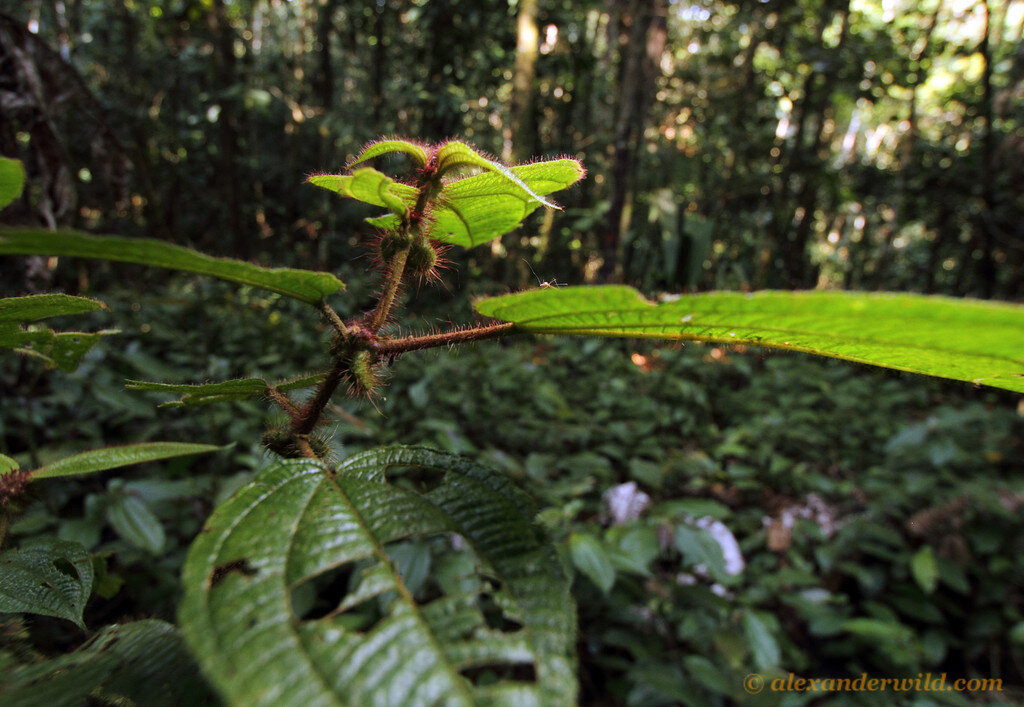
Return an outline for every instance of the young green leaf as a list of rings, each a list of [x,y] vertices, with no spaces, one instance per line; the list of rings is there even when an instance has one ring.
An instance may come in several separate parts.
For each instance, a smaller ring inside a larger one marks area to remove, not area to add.
[[[203,444],[164,442],[148,442],[103,448],[80,453],[43,466],[32,472],[32,479],[40,479],[80,475],[129,466],[134,464],[215,451],[223,448],[218,446]]]
[[[267,394],[271,387],[283,392],[315,386],[325,378],[325,373],[317,373],[273,384],[261,378],[247,378],[204,384],[176,384],[131,380],[126,381],[125,387],[130,390],[139,390],[183,395],[179,400],[162,404],[160,407],[184,407],[255,398]]]
[[[931,546],[925,545],[911,558],[911,569],[914,579],[926,594],[933,594],[939,581],[939,571],[936,556]]]
[[[111,236],[92,236],[77,231],[65,230],[52,232],[41,229],[9,228],[0,230],[0,255],[38,255],[93,258],[159,267],[205,275],[268,290],[309,303],[314,304],[344,288],[344,284],[331,273],[279,268],[265,268],[246,262],[209,256],[190,249],[157,240]]]
[[[20,161],[0,156],[0,209],[4,208],[20,196],[24,188],[25,178],[24,167]]]
[[[386,207],[394,214],[400,215],[405,213],[406,209],[414,205],[419,193],[415,187],[396,182],[389,177],[374,169],[366,167],[355,170],[351,175],[332,175],[328,174],[311,176],[307,181],[311,184],[369,204]]]
[[[20,468],[18,462],[12,458],[2,454],[0,454],[0,474],[2,474],[17,470]]]
[[[422,145],[405,140],[397,139],[390,139],[369,143],[358,156],[348,165],[351,167],[380,156],[397,152],[406,154],[416,162],[420,167],[424,167],[429,159],[427,150]]]
[[[100,701],[105,704],[143,704],[154,707],[215,704],[215,699],[188,653],[176,627],[163,621],[148,619],[130,623],[109,625],[74,652],[39,662],[8,668],[0,685],[0,703],[10,707],[31,707],[37,705],[75,705]]]
[[[465,168],[476,168],[498,175],[517,187],[521,190],[532,200],[550,208],[558,208],[557,205],[544,199],[508,167],[485,157],[466,144],[458,141],[450,141],[438,147],[437,156],[437,164],[438,172],[443,175]]]
[[[314,461],[302,460],[274,464],[216,509],[188,553],[184,574],[185,596],[178,615],[187,641],[229,703],[250,705],[303,704],[574,704],[573,636],[574,610],[569,589],[553,548],[543,541],[532,523],[533,511],[528,499],[506,477],[456,457],[421,449],[396,447],[369,451],[343,462],[334,474]],[[479,565],[479,590],[431,593],[418,600],[400,567],[393,544],[439,534],[446,539],[454,534]],[[332,610],[311,619],[294,610],[292,589],[328,572],[350,576]],[[484,594],[516,623],[513,629],[489,628],[482,612]],[[415,493],[404,484],[404,476],[434,478],[433,490]],[[473,682],[474,670],[485,666],[496,675],[492,681]],[[535,680],[516,680],[515,667],[531,667]]]
[[[679,296],[654,306],[633,289],[620,286],[545,288],[482,300],[475,305],[480,314],[515,323],[520,330],[540,333],[692,340],[792,350],[900,370],[1024,392],[1024,306],[998,302],[905,294],[812,291],[808,292],[713,293]]]
[[[92,588],[93,570],[91,556],[80,544],[56,539],[48,539],[38,543],[0,554],[0,613],[31,613],[59,617],[71,621],[84,630],[82,615]]]

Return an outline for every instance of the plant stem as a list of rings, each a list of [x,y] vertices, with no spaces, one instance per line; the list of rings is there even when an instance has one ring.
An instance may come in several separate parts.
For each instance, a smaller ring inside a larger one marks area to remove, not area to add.
[[[318,308],[339,336],[344,338],[348,336],[349,332],[348,328],[338,314],[325,302],[321,301]]]
[[[388,339],[378,341],[375,347],[376,352],[383,355],[394,355],[416,350],[482,340],[513,334],[514,323],[500,323],[470,329],[456,330],[421,336],[413,336],[400,339]]]
[[[337,387],[346,374],[351,359],[350,355],[344,355],[339,357],[325,379],[318,388],[314,396],[301,412],[292,421],[292,432],[296,435],[302,435],[309,434],[315,427],[319,421],[323,410],[326,406]]]
[[[269,386],[267,392],[268,397],[288,414],[289,418],[293,420],[300,415],[300,411],[290,398],[273,386]]]
[[[411,245],[396,252],[391,261],[384,288],[370,323],[370,329],[375,333],[379,331],[386,321],[392,305],[399,289]]]

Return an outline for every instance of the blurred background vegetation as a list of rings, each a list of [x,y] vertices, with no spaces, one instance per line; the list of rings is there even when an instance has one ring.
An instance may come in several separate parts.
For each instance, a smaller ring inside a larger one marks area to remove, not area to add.
[[[379,135],[464,139],[510,162],[569,153],[584,160],[589,178],[493,247],[453,253],[445,288],[426,292],[410,310],[409,326],[472,318],[466,296],[557,282],[628,281],[646,292],[824,287],[901,290],[1018,300],[1024,296],[1024,8],[1022,0],[775,0],[742,2],[646,0],[179,0],[0,0],[0,154],[24,160],[30,187],[3,220],[162,238],[222,255],[338,272],[350,285],[338,309],[354,316],[373,302],[364,209],[301,183],[311,172],[338,171],[363,144]],[[1002,695],[920,695],[921,703],[1024,702],[1024,424],[1016,395],[754,350],[544,339],[402,358],[378,407],[339,399],[332,443],[338,456],[381,443],[416,443],[476,455],[517,478],[543,502],[542,518],[578,571],[581,679],[586,704],[713,704],[747,699],[740,680],[750,671],[792,670],[807,676],[913,676],[922,671],[1003,679]],[[155,465],[114,477],[41,485],[11,530],[15,542],[52,534],[84,543],[97,556],[103,579],[86,615],[89,627],[151,615],[173,620],[182,552],[212,507],[270,459],[257,440],[271,417],[261,403],[156,411],[152,397],[123,391],[125,377],[195,383],[251,374],[292,375],[325,365],[316,317],[274,296],[133,267],[9,257],[0,262],[0,296],[52,289],[101,297],[113,307],[92,322],[123,329],[69,376],[46,371],[30,360],[0,359],[0,451],[32,464],[101,444],[152,439],[237,443],[222,458]],[[76,645],[84,636],[58,619],[5,622],[1,639],[42,654]],[[699,526],[743,557],[740,566],[699,545]],[[414,570],[453,571],[438,548],[422,547]],[[913,695],[863,698],[911,703]]]

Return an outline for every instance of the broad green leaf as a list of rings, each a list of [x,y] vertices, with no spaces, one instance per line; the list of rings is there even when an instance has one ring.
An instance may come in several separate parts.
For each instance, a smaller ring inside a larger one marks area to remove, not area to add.
[[[106,305],[97,300],[60,294],[42,294],[0,299],[0,322],[31,322],[55,316],[72,315],[106,309]]]
[[[121,538],[150,553],[156,555],[163,551],[166,540],[166,536],[160,521],[149,508],[143,500],[129,493],[114,494],[107,509],[107,520]]]
[[[730,578],[726,571],[726,565],[724,555],[721,547],[707,531],[685,525],[681,525],[676,529],[675,538],[676,547],[689,563],[704,570],[717,581],[726,581]]]
[[[350,175],[317,175],[310,177],[307,181],[314,185],[363,202],[387,208],[396,214],[401,214],[414,205],[419,194],[418,190],[414,187],[397,182],[373,168],[359,168]]]
[[[672,339],[741,344],[811,353],[867,364],[1024,392],[1024,306],[1009,303],[906,294],[807,291],[803,292],[768,291],[752,294],[722,292],[679,296],[655,306],[630,287],[614,286],[540,289],[482,300],[475,306],[481,314],[517,324],[520,330],[541,333]]]
[[[96,702],[107,704],[132,704],[159,707],[182,705],[214,704],[214,698],[188,653],[177,629],[164,621],[148,619],[130,623],[109,625],[77,650],[52,659],[8,669],[0,686],[0,702],[7,707],[36,707],[40,705],[72,705]]]
[[[139,390],[183,395],[179,400],[162,404],[160,407],[184,407],[255,398],[265,395],[271,387],[283,392],[311,387],[322,381],[325,373],[317,373],[273,384],[261,378],[239,379],[207,384],[176,384],[131,380],[126,381],[125,387],[130,390]]]
[[[616,572],[609,555],[599,540],[590,534],[580,533],[573,533],[569,539],[569,548],[571,557],[576,568],[589,578],[606,594],[612,587],[615,580]]]
[[[466,144],[458,141],[449,141],[438,148],[436,156],[437,160],[438,172],[442,175],[465,168],[476,168],[498,175],[517,187],[528,197],[532,200],[550,208],[558,208],[557,205],[544,199],[534,191],[508,167],[485,157]]]
[[[543,541],[532,521],[534,511],[528,499],[506,477],[456,457],[422,449],[395,447],[368,451],[342,463],[334,473],[310,460],[287,461],[270,467],[215,510],[187,555],[179,620],[190,647],[230,703],[250,705],[376,704],[575,704],[574,606],[554,548]],[[477,590],[432,591],[417,599],[389,553],[395,542],[413,543],[425,537],[456,538],[477,563]],[[292,590],[324,576],[348,576],[347,589],[333,610],[317,618],[306,618],[292,606]],[[490,628],[483,615],[485,595],[515,624],[511,629]],[[513,667],[531,666],[537,679],[523,682],[510,674]],[[406,485],[424,477],[433,480],[429,491],[415,492]],[[476,669],[486,666],[496,679],[474,683]]]
[[[358,157],[348,165],[352,167],[373,158],[387,154],[398,152],[407,154],[421,167],[425,166],[429,160],[427,151],[422,145],[405,140],[397,139],[374,141],[365,147]]]
[[[67,457],[39,468],[32,472],[32,479],[39,479],[80,475],[129,466],[134,464],[176,457],[216,451],[223,448],[215,445],[169,442],[148,442],[92,450]]]
[[[911,571],[916,582],[926,594],[932,594],[936,589],[939,578],[939,570],[936,557],[931,547],[926,545],[915,554],[911,560]]]
[[[443,189],[438,203],[431,212],[432,223],[429,235],[432,239],[469,248],[490,241],[516,228],[520,222],[541,205],[518,185],[500,174],[488,172],[447,183]],[[570,186],[584,176],[585,171],[577,160],[561,159],[512,167],[508,170],[519,180],[526,184],[532,193],[546,195]],[[369,223],[385,230],[395,229],[399,222],[395,215],[366,219]]]
[[[113,236],[94,236],[70,230],[52,232],[40,229],[8,228],[0,230],[0,255],[36,255],[93,258],[159,267],[205,275],[268,290],[309,303],[314,304],[344,288],[344,284],[331,273],[279,268],[265,268],[243,261],[212,257],[187,248],[156,240]]]
[[[0,157],[0,209],[4,208],[20,196],[24,188],[25,178],[25,171],[21,162],[10,158]]]
[[[48,539],[39,543],[3,553],[0,557],[0,613],[31,613],[59,617],[71,621],[84,630],[82,615],[92,587],[93,569],[90,555],[80,544],[56,539]]]

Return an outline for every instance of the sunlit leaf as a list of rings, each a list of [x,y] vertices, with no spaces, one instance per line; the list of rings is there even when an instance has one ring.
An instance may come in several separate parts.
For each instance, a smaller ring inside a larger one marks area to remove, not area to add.
[[[576,704],[573,653],[574,607],[554,549],[539,536],[530,502],[506,477],[456,457],[420,449],[397,447],[369,451],[341,463],[335,475],[315,461],[285,461],[269,468],[215,510],[190,550],[184,572],[185,596],[178,615],[187,640],[209,675],[230,703],[250,705],[305,704]],[[478,565],[478,591],[428,592],[420,599],[400,571],[398,549],[422,537],[457,538]],[[310,617],[293,609],[293,590],[328,573],[347,577],[341,596],[331,594],[333,610]],[[485,604],[498,606],[505,617],[502,629],[484,619]],[[431,478],[430,491],[416,492],[409,484]],[[481,668],[493,674],[493,680],[475,681]],[[535,679],[516,677],[525,668]]]
[[[32,479],[39,479],[80,475],[133,465],[134,464],[215,451],[223,448],[214,445],[170,442],[148,442],[103,448],[80,453],[51,463],[32,471]]]
[[[18,462],[12,458],[2,454],[0,454],[0,474],[2,474],[17,470],[20,468]]]
[[[514,172],[509,168],[495,161],[488,159],[468,145],[458,141],[449,141],[439,147],[437,153],[437,164],[439,174],[445,174],[465,168],[472,168],[481,169],[503,178],[518,188],[530,199],[550,208],[558,208],[556,204],[544,199],[538,194]]]
[[[133,263],[205,275],[268,290],[309,303],[314,304],[344,288],[344,284],[331,273],[279,268],[265,268],[243,261],[211,257],[193,250],[157,240],[111,236],[94,236],[75,231],[65,230],[52,232],[40,229],[7,228],[0,230],[0,255],[36,255],[91,258]]]
[[[130,623],[109,625],[75,651],[48,660],[7,669],[0,687],[0,702],[8,707],[34,707],[38,705],[73,705],[97,702],[105,704],[132,704],[159,707],[182,705],[214,704],[214,698],[188,653],[176,628],[163,621],[148,619]]]
[[[367,167],[358,169],[349,175],[313,175],[307,181],[311,184],[369,204],[386,207],[396,214],[404,213],[407,208],[414,205],[419,192],[414,187],[397,182],[377,170]]]
[[[428,153],[422,145],[405,140],[397,139],[388,139],[370,143],[363,150],[349,165],[351,167],[376,157],[397,152],[406,154],[410,157],[421,167],[425,166],[428,161]]]
[[[913,555],[911,562],[911,571],[916,582],[926,594],[932,594],[936,589],[939,578],[939,571],[937,559],[931,546],[926,545]]]
[[[90,555],[81,544],[51,538],[35,544],[0,554],[0,613],[35,613],[67,619],[84,629],[82,615],[92,587],[93,569]]]
[[[0,156],[0,209],[4,208],[20,196],[24,188],[25,180],[25,173],[24,168],[20,161]]]
[[[146,381],[128,380],[125,385],[126,389],[178,394],[182,396],[179,400],[162,404],[161,407],[185,407],[256,398],[267,394],[271,387],[283,392],[311,387],[318,384],[325,377],[325,373],[317,373],[273,384],[261,378],[249,378],[202,384],[172,384]]]
[[[693,340],[791,350],[1024,392],[1024,306],[998,302],[905,294],[812,291],[806,292],[715,293],[684,295],[654,306],[628,286],[544,288],[482,300],[475,305],[480,314],[515,323],[520,330],[541,333]]]

